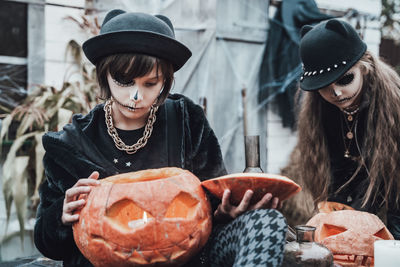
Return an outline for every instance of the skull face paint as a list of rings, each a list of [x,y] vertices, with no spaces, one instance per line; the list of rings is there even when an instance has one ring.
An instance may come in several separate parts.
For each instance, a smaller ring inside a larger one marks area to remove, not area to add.
[[[350,69],[335,82],[319,90],[318,91],[322,98],[323,98],[328,102],[336,106],[341,109],[350,109],[355,106],[359,105],[362,90],[363,82],[363,77],[361,69],[359,65],[357,64]]]

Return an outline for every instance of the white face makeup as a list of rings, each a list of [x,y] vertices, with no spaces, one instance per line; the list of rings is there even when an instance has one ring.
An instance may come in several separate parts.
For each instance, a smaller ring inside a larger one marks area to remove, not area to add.
[[[355,65],[349,70],[340,78],[335,82],[324,88],[318,90],[319,94],[328,102],[336,106],[341,109],[351,109],[359,104],[362,89],[363,81],[363,76],[359,65]]]
[[[146,120],[152,105],[157,99],[163,86],[163,79],[160,73],[157,75],[155,66],[150,73],[142,77],[138,77],[133,79],[128,77],[124,77],[124,74],[117,74],[113,78],[109,73],[107,76],[108,82],[112,97],[114,99],[112,107],[114,122],[117,126],[119,121],[129,122],[130,121],[138,121],[142,122]]]

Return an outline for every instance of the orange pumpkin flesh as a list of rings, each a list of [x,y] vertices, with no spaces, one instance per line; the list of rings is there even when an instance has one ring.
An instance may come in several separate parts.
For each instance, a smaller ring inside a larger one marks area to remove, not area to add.
[[[333,211],[344,210],[354,210],[353,208],[349,206],[338,202],[324,201],[318,203],[318,208],[319,212],[323,212],[328,213]]]
[[[178,266],[186,262],[204,246],[211,232],[211,208],[198,178],[188,171],[177,168],[164,168],[121,174],[101,180],[101,185],[94,187],[86,200],[86,205],[80,212],[79,222],[73,225],[75,242],[84,256],[95,266],[153,266]]]
[[[375,215],[370,213],[353,210],[341,210],[339,211],[333,211],[329,213],[319,213],[309,220],[306,225],[316,226],[315,240],[321,243],[327,247],[332,251],[335,263],[344,266],[373,266],[374,263],[373,244],[376,240],[386,239],[394,239],[381,220]]]
[[[274,197],[278,197],[282,201],[289,198],[300,191],[301,191],[301,187],[293,181],[287,177],[273,174],[259,173],[236,173],[227,175],[208,180],[202,182],[202,185],[214,195],[221,199],[225,189],[230,189],[231,193],[230,202],[235,205],[238,205],[242,199],[246,191],[250,188],[254,193],[251,200],[251,204],[258,202],[267,193],[271,193]]]

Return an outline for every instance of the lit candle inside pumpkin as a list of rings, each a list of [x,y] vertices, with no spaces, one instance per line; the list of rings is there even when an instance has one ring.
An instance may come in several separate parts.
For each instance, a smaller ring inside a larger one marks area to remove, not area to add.
[[[143,215],[143,224],[147,223],[147,214],[144,210]]]
[[[143,225],[147,223],[148,220],[146,210],[145,212],[144,210],[142,219],[133,220],[128,222],[128,226],[133,229],[134,229]]]
[[[400,240],[379,240],[374,242],[374,266],[377,267],[398,267],[400,264]]]

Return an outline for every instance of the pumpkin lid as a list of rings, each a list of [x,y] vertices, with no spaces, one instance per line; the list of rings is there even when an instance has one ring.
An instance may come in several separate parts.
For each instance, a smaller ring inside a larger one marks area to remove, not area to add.
[[[251,189],[254,193],[251,202],[253,204],[259,201],[267,193],[271,193],[274,197],[278,197],[282,201],[289,198],[300,191],[301,191],[301,187],[288,177],[275,174],[261,173],[234,173],[232,174],[226,175],[208,180],[202,182],[202,185],[214,195],[221,199],[225,189],[229,189],[231,192],[231,203],[235,205],[239,204],[247,190]]]

